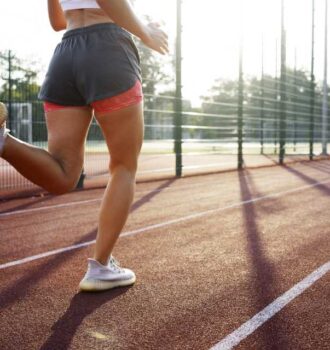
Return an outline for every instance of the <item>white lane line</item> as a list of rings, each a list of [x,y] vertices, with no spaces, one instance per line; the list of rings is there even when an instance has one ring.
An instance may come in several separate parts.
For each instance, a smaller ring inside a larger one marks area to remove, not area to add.
[[[161,228],[186,221],[191,220],[215,213],[242,206],[243,205],[271,198],[274,198],[293,193],[301,191],[305,189],[316,187],[323,184],[330,183],[330,178],[328,180],[312,184],[299,187],[293,189],[258,197],[249,200],[243,201],[226,206],[196,213],[190,215],[156,224],[148,226],[138,229],[131,231],[125,232],[120,235],[120,238],[124,237],[131,236],[149,231],[155,229]],[[53,255],[77,249],[86,246],[96,243],[94,239],[92,241],[81,243],[58,249],[35,255],[6,263],[0,265],[0,269],[3,269],[14,266],[19,265],[36,260]]]
[[[20,265],[36,260],[44,258],[50,256],[62,253],[87,246],[91,245],[91,244],[95,243],[95,240],[91,241],[85,242],[82,243],[76,244],[74,246],[70,246],[42,253],[28,257],[10,262],[0,265],[0,269],[3,269],[18,265]]]
[[[249,320],[210,349],[211,350],[228,350],[232,349],[236,346],[282,309],[290,302],[301,294],[323,276],[330,271],[330,261],[329,261],[320,267],[279,297]]]

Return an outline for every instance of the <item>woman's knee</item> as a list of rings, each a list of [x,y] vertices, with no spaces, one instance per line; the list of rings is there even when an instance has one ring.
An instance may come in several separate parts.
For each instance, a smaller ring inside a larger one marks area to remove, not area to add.
[[[76,188],[78,181],[63,181],[63,180],[53,184],[48,188],[48,191],[52,194],[59,195],[64,194],[70,192]]]
[[[51,193],[55,195],[61,195],[69,192],[75,189],[79,180],[80,175],[78,176],[72,177],[64,177],[55,182],[51,184],[47,190]]]
[[[78,182],[83,168],[83,157],[81,157],[78,154],[74,160],[73,157],[62,156],[58,154],[52,154],[53,158],[56,160],[59,165],[61,170],[57,174],[56,176],[53,176],[53,181],[47,186],[46,190],[53,194],[59,195],[67,193],[71,191],[76,188]]]
[[[133,159],[129,161],[119,161],[111,160],[109,168],[111,174],[113,174],[118,171],[127,173],[129,175],[135,178],[137,170],[138,164],[137,159]]]

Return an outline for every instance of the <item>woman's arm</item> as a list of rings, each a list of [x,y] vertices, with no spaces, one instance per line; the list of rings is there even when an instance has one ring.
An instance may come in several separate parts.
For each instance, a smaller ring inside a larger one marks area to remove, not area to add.
[[[140,38],[145,45],[154,50],[162,54],[168,53],[168,48],[167,35],[160,29],[158,25],[154,24],[144,25],[140,20],[135,14],[128,0],[96,0],[99,5],[115,23],[127,30],[131,33]]]
[[[59,31],[67,28],[67,23],[62,9],[58,0],[48,0],[48,10],[49,20],[52,27],[55,31]]]

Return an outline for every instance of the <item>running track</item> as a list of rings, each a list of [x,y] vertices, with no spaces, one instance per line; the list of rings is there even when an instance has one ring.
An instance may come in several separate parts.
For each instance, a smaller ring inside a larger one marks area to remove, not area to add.
[[[0,214],[0,326],[0,348],[5,350],[44,349],[130,349],[135,350],[162,349],[231,349],[235,344],[235,349],[330,349],[330,238],[330,160],[298,163],[285,167],[273,167],[139,184],[130,219],[113,253],[121,263],[134,269],[137,275],[136,286],[94,294],[77,293],[77,286],[86,269],[86,260],[92,253],[96,230],[97,211],[102,193],[99,189],[72,193],[56,197],[50,196],[16,199],[1,203]]]

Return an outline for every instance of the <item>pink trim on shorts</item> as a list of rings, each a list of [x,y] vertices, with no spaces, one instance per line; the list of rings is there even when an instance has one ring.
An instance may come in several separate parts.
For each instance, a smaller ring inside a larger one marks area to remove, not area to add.
[[[45,112],[49,112],[69,108],[79,108],[84,109],[89,108],[93,108],[96,114],[117,111],[124,108],[137,104],[141,102],[143,98],[142,85],[138,79],[134,86],[128,90],[118,95],[108,98],[92,102],[89,106],[65,106],[52,103],[44,101],[44,108]]]
[[[130,106],[140,103],[143,99],[143,95],[141,81],[137,80],[134,86],[125,92],[115,96],[101,100],[96,101],[91,103],[91,107],[93,108],[96,113],[113,112],[124,108]]]

